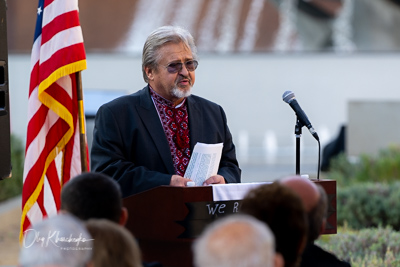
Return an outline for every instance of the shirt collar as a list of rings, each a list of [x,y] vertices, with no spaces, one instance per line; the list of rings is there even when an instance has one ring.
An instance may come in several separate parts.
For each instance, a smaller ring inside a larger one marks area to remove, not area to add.
[[[156,92],[155,92],[153,88],[149,85],[150,92],[151,98],[152,96],[153,101],[157,102],[163,105],[165,105],[171,108],[179,108],[181,107],[185,104],[186,100],[186,96],[184,99],[181,103],[174,107],[173,104],[173,102],[164,98]]]

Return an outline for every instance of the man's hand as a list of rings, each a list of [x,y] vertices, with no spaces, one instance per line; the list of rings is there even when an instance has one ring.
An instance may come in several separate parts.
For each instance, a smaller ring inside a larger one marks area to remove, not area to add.
[[[170,183],[171,186],[178,186],[183,187],[187,186],[187,182],[193,181],[191,180],[178,175],[172,175]]]
[[[220,175],[215,175],[213,176],[212,176],[206,180],[203,184],[203,185],[216,184],[226,184],[224,177]]]

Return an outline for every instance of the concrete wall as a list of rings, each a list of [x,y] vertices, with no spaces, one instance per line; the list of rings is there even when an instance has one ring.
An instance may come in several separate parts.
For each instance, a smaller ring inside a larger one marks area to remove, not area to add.
[[[349,103],[348,118],[348,125],[346,142],[348,155],[353,156],[358,156],[362,154],[367,154],[377,156],[379,151],[388,147],[394,144],[400,144],[400,101],[387,100],[389,101],[352,101]]]
[[[227,113],[229,125],[238,149],[238,156],[242,165],[255,165],[294,164],[295,141],[294,130],[296,117],[292,109],[282,101],[282,94],[287,90],[293,91],[299,103],[308,116],[321,139],[322,146],[336,136],[341,125],[348,123],[348,103],[353,100],[374,101],[400,100],[398,73],[400,66],[400,54],[382,53],[380,54],[358,54],[348,55],[326,54],[294,54],[290,55],[264,54],[219,55],[213,54],[200,54],[200,64],[196,72],[196,82],[193,93],[209,99],[222,105]],[[88,69],[82,72],[84,92],[103,90],[115,90],[131,93],[146,86],[142,78],[140,57],[112,54],[105,55],[88,54]],[[12,132],[25,140],[27,119],[27,105],[30,63],[30,55],[9,55],[9,62]],[[317,164],[318,144],[304,127],[302,139],[302,163]],[[86,103],[94,100],[85,98]]]

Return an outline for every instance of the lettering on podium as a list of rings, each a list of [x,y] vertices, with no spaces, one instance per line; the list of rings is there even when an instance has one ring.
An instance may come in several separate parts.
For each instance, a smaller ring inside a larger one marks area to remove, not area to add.
[[[186,202],[185,204],[188,210],[188,213],[185,218],[181,221],[175,221],[179,224],[184,227],[184,232],[177,238],[195,238],[199,236],[207,225],[213,221],[221,217],[239,212],[241,203],[241,200],[231,200],[227,201],[220,201],[198,202]]]

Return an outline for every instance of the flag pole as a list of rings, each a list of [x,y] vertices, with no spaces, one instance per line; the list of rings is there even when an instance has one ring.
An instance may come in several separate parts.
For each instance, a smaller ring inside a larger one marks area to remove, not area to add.
[[[80,149],[81,163],[81,167],[82,173],[88,171],[87,160],[87,146],[86,142],[85,121],[84,109],[83,100],[83,93],[82,86],[81,71],[77,71],[79,72],[76,72],[76,88],[77,92],[78,108],[79,132],[80,130]]]

